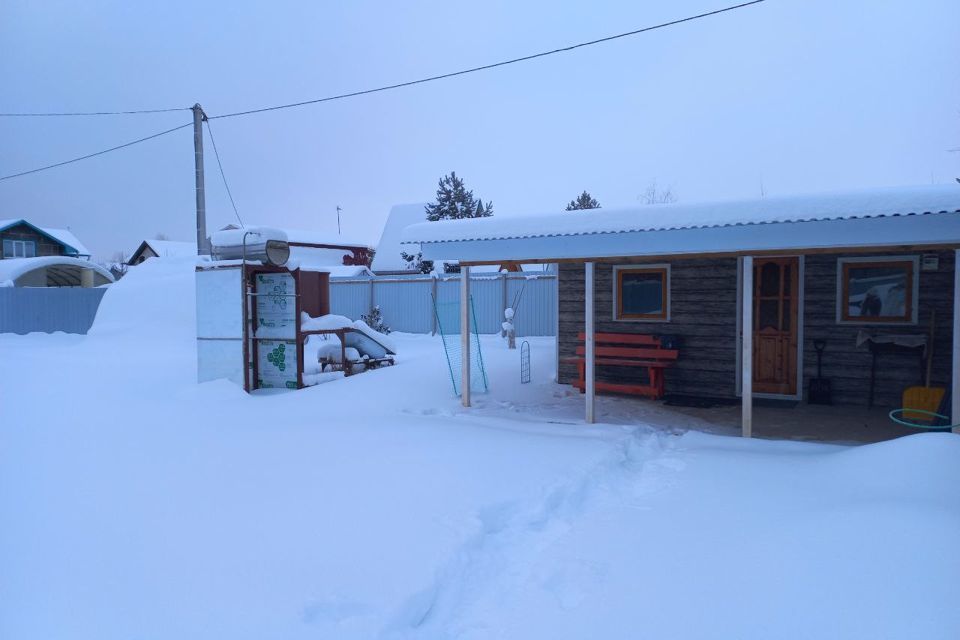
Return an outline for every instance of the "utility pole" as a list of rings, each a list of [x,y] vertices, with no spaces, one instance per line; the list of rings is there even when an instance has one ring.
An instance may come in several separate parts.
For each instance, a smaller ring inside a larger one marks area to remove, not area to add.
[[[338,205],[336,208],[337,213],[338,229],[338,236],[341,235],[340,215],[341,211],[341,207]]]
[[[200,104],[196,103],[192,108],[194,120],[195,174],[196,202],[197,230],[197,255],[210,255],[210,250],[207,241],[205,206],[203,143],[202,121],[206,120],[206,116]]]

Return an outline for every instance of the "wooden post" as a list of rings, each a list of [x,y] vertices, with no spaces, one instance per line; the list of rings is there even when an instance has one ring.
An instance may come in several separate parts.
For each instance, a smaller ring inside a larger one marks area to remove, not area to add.
[[[502,324],[505,320],[505,312],[508,306],[508,291],[507,272],[503,272],[501,275],[501,308],[500,321]],[[506,337],[506,332],[501,328],[501,337]]]
[[[586,411],[585,421],[590,424],[595,422],[595,324],[594,301],[594,262],[585,262],[585,389]]]
[[[461,390],[462,406],[471,407],[470,392],[471,377],[470,348],[470,266],[461,266],[461,273],[460,320],[461,328]]]
[[[952,351],[951,398],[951,424],[960,425],[960,250],[955,250],[954,276]],[[953,433],[960,433],[960,426],[954,426]]]
[[[752,402],[753,328],[753,299],[754,279],[753,256],[743,257],[742,278],[741,366],[742,424],[742,437],[752,437]]]

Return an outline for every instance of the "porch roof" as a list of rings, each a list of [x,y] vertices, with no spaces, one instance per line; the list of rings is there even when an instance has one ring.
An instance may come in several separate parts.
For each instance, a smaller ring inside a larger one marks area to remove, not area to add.
[[[514,260],[537,261],[572,260],[613,257],[796,251],[935,245],[960,245],[960,185],[932,185],[830,194],[709,203],[652,205],[620,209],[601,209],[506,218],[501,217],[415,224],[403,231],[403,243],[420,245],[424,259],[457,259],[463,263]]]

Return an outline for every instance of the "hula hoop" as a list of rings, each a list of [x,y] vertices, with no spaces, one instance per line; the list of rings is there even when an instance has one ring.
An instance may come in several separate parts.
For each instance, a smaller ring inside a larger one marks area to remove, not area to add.
[[[948,424],[940,425],[924,424],[910,421],[902,416],[903,412],[908,412],[922,414],[931,418],[949,422],[950,417],[938,413],[920,409],[901,408],[890,411],[889,416],[891,420],[897,423],[908,427],[920,429],[930,429],[945,430],[960,427],[960,423],[952,425]]]

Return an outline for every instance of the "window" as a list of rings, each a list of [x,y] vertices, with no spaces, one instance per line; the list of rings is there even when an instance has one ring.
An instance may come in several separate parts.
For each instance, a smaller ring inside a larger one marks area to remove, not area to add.
[[[23,240],[3,239],[3,258],[26,257],[36,257],[36,245],[34,241]]]
[[[665,264],[637,266],[614,266],[614,319],[629,321],[669,321],[669,310],[670,266]]]
[[[918,259],[915,255],[901,258],[839,258],[838,263],[838,297],[837,320],[841,323],[870,324],[877,323],[913,324],[917,323]]]

